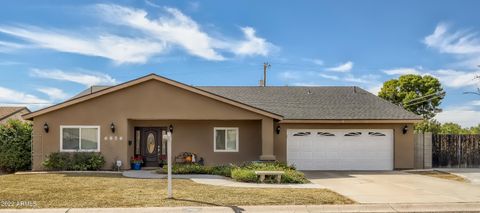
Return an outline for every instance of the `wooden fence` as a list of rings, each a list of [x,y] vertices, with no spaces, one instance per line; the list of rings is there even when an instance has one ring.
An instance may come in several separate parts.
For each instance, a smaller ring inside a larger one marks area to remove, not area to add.
[[[441,134],[437,134],[432,136],[432,161],[433,167],[459,167],[463,168],[480,167],[480,135],[461,135]]]

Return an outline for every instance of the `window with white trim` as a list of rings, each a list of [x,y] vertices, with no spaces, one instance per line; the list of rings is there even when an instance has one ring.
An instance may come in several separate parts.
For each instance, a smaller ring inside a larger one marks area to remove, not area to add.
[[[100,151],[100,126],[60,126],[60,150],[65,152],[74,151]]]
[[[215,127],[214,130],[214,151],[217,152],[238,152],[239,134],[238,128],[224,127]]]

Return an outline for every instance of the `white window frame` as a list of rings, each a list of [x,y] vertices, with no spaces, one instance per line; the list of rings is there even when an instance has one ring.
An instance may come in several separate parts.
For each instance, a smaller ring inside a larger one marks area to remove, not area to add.
[[[98,125],[61,125],[60,128],[60,152],[100,152],[100,143],[101,145],[100,135],[101,127]],[[81,145],[81,129],[83,128],[96,128],[98,129],[97,134],[97,143],[98,141],[97,149],[80,149]],[[65,128],[78,128],[79,130],[79,149],[63,149],[63,129]]]
[[[239,152],[239,128],[237,127],[214,127],[214,133],[213,142],[214,152]],[[227,130],[235,130],[237,134],[236,135],[236,149],[234,150],[228,150],[227,147]],[[217,130],[225,130],[225,150],[218,150],[216,147]]]

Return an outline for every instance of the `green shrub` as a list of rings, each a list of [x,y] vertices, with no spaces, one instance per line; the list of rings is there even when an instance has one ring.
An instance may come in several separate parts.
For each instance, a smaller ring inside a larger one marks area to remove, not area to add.
[[[193,163],[191,164],[173,164],[172,167],[172,173],[175,174],[210,174],[211,172],[211,168],[209,167],[203,166],[199,164]],[[167,166],[166,164],[163,168],[163,170],[166,174],[167,170]]]
[[[72,162],[70,159],[70,153],[54,152],[55,153],[51,153],[43,163],[43,166],[47,168],[47,169],[56,170],[70,170],[68,169],[72,168]]]
[[[210,174],[223,176],[227,177],[231,177],[231,173],[232,169],[237,168],[236,166],[232,165],[218,165],[220,166],[216,166],[212,167],[212,173]]]
[[[210,167],[208,166],[203,166],[199,164],[176,164],[172,165],[172,174],[209,174],[230,177],[235,180],[241,182],[259,182],[259,177],[255,173],[255,171],[283,171],[286,173],[282,175],[282,183],[309,183],[308,179],[305,178],[304,174],[300,172],[295,170],[294,166],[288,166],[287,164],[278,162],[248,162],[238,166],[232,164],[228,165],[222,165]],[[275,176],[267,176],[265,180],[266,183],[276,183]],[[163,173],[167,173],[167,166],[163,166]]]
[[[20,170],[28,170],[31,165],[31,141],[32,127],[30,123],[17,120],[10,120],[6,123],[0,126],[0,170],[7,172],[14,172]]]
[[[242,182],[258,182],[258,178],[254,170],[241,168],[236,168],[231,171],[231,178],[237,181]]]
[[[78,152],[70,153],[54,152],[56,153],[51,153],[43,163],[43,164],[47,169],[56,170],[73,170],[77,171],[96,170],[100,170],[105,163],[104,157],[100,153],[90,152]]]
[[[307,179],[305,177],[303,173],[295,170],[287,170],[286,169],[285,174],[282,175],[281,182],[284,183],[308,183],[311,182]]]

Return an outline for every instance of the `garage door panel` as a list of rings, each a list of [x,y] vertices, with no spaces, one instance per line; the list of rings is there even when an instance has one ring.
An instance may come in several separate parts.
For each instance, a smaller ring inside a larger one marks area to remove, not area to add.
[[[287,162],[294,165],[301,170],[393,170],[393,130],[357,129],[304,129],[300,130],[290,129],[287,132]],[[310,132],[309,135],[304,133]]]

